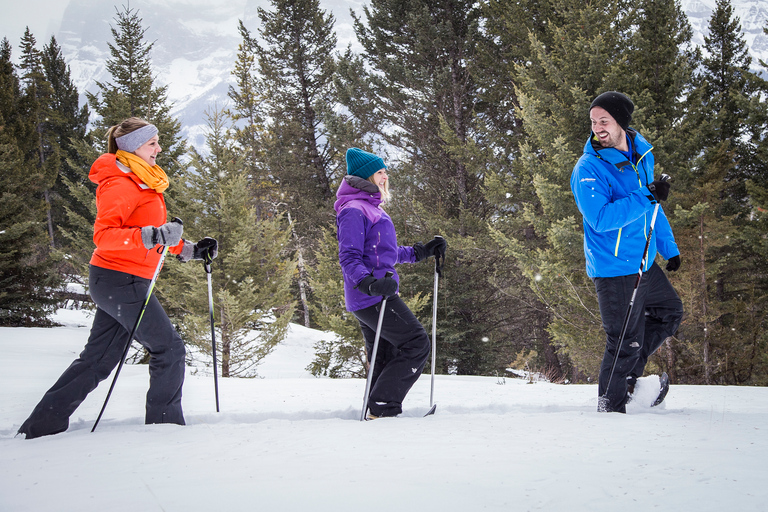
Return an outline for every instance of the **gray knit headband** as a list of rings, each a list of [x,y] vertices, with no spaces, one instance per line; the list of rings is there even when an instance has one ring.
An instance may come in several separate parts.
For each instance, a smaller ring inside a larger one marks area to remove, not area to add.
[[[118,149],[133,153],[158,133],[158,129],[153,124],[148,124],[127,134],[115,139]]]

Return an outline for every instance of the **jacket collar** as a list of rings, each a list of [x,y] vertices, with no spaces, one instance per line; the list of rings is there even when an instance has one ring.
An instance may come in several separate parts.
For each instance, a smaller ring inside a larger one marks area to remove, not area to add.
[[[337,191],[337,199],[334,204],[334,208],[337,213],[348,205],[353,202],[360,203],[360,202],[367,203],[373,209],[377,209],[382,202],[381,193],[376,185],[369,181],[356,176],[346,175]]]
[[[584,153],[592,155],[612,164],[619,169],[631,164],[623,153],[614,148],[604,148],[598,142],[592,131],[589,140],[585,143]],[[632,128],[628,128],[627,133],[632,141],[633,159],[635,163],[639,162],[648,152],[652,150],[652,145],[641,135]]]

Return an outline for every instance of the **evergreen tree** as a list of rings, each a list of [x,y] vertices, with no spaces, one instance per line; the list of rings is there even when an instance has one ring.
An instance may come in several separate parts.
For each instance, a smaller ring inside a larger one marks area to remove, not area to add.
[[[157,126],[163,151],[158,157],[158,163],[172,180],[181,167],[178,160],[186,149],[186,144],[180,138],[180,122],[170,116],[171,105],[167,99],[167,86],[157,86],[152,72],[151,53],[154,43],[145,41],[145,34],[148,29],[143,27],[143,21],[136,10],[123,6],[123,11],[118,11],[115,20],[116,27],[111,28],[114,43],[108,43],[111,57],[105,64],[111,78],[111,82],[97,82],[98,94],[86,93],[90,107],[99,117],[94,121],[91,136],[96,139],[103,140],[107,129],[129,117],[139,117]]]
[[[191,170],[184,175],[180,193],[184,207],[180,212],[186,218],[195,220],[185,224],[184,239],[196,241],[203,236],[212,236],[219,241],[219,256],[211,265],[214,290],[215,316],[218,320],[217,337],[220,347],[222,376],[250,377],[257,375],[257,365],[284,337],[295,306],[290,295],[290,285],[294,277],[296,263],[287,253],[290,231],[282,216],[259,218],[247,186],[248,176],[243,164],[244,160],[228,129],[226,116],[220,112],[211,112],[209,116],[208,155],[204,156],[192,149]],[[159,293],[171,306],[183,336],[194,348],[192,358],[202,355],[209,365],[211,335],[204,269],[195,261],[176,266],[167,273],[168,280],[160,284]]]
[[[49,325],[48,315],[52,312],[56,302],[52,292],[60,285],[60,279],[55,270],[45,226],[46,207],[43,198],[44,181],[37,157],[38,138],[35,129],[35,119],[29,109],[35,106],[28,92],[23,92],[11,58],[11,46],[5,37],[0,45],[0,166],[3,170],[3,179],[0,188],[0,272],[0,325],[13,326]]]
[[[264,161],[262,146],[264,123],[265,96],[258,81],[256,55],[257,43],[241,20],[238,27],[242,40],[238,48],[237,60],[232,74],[235,79],[235,85],[229,87],[228,96],[233,102],[227,113],[235,124],[234,129],[235,139],[243,150],[244,165],[248,171],[252,189],[257,200],[257,209],[271,201],[270,192],[276,188],[262,162]]]
[[[21,78],[24,86],[26,109],[34,125],[34,157],[30,155],[30,159],[34,158],[38,168],[38,173],[42,178],[43,197],[47,206],[47,221],[50,246],[54,247],[54,232],[52,198],[51,190],[57,178],[60,156],[60,148],[52,134],[50,127],[50,120],[53,115],[52,100],[53,92],[50,83],[46,80],[43,68],[41,52],[36,48],[36,40],[27,27],[22,39],[21,46]]]
[[[510,256],[517,260],[543,308],[538,309],[538,314],[547,318],[547,332],[538,334],[540,339],[551,338],[561,356],[567,356],[574,366],[571,378],[575,380],[596,375],[604,347],[604,339],[594,287],[585,272],[581,218],[569,187],[571,172],[589,135],[588,107],[592,99],[605,89],[607,79],[626,66],[623,56],[626,50],[632,18],[630,3],[602,1],[580,4],[554,1],[550,3],[556,23],[547,23],[540,32],[531,31],[529,38],[531,54],[524,65],[517,65],[515,75],[518,110],[527,138],[520,146],[520,156],[494,174],[493,181],[509,185],[510,197],[497,196],[504,213],[494,220],[496,238]]]
[[[66,207],[76,208],[80,205],[72,196],[64,178],[74,183],[83,178],[77,170],[78,153],[74,149],[75,144],[84,140],[89,115],[87,105],[79,106],[79,94],[71,77],[71,73],[55,37],[51,37],[50,43],[43,48],[41,57],[45,78],[51,89],[50,101],[46,123],[49,134],[60,155],[56,181],[52,188],[52,221],[55,233],[59,231],[59,226],[63,225],[72,230],[67,221]],[[59,236],[54,236],[58,247],[62,242]]]
[[[752,383],[766,363],[761,354],[766,339],[755,331],[755,326],[764,324],[766,318],[755,305],[764,303],[766,256],[755,252],[754,235],[759,236],[760,224],[747,190],[749,178],[765,175],[765,164],[754,157],[764,128],[764,118],[754,109],[759,107],[758,91],[765,83],[748,69],[751,63],[739,22],[728,0],[719,0],[712,14],[703,50],[704,58],[688,103],[690,122],[699,128],[695,132],[699,155],[688,172],[681,173],[675,196],[677,204],[673,226],[680,245],[691,264],[682,268],[674,283],[686,290],[688,315],[677,336],[683,345],[676,347],[674,355],[688,371],[678,379],[699,383]]]
[[[611,76],[606,78],[605,88],[623,91],[632,99],[636,107],[631,123],[652,143],[657,176],[663,173],[675,174],[682,168],[690,168],[690,162],[698,152],[691,125],[686,119],[686,98],[693,86],[693,74],[700,61],[700,52],[692,45],[692,30],[678,0],[673,2],[662,0],[643,0],[635,2],[634,16],[636,28],[631,32],[624,58],[629,65],[629,73],[625,66],[619,66]]]
[[[263,160],[266,170],[280,185],[300,237],[316,237],[315,227],[331,223],[336,176],[333,162],[338,150],[331,145],[323,119],[324,113],[331,111],[335,103],[332,93],[334,66],[333,55],[337,42],[334,30],[334,16],[319,8],[319,0],[271,0],[272,10],[257,9],[262,25],[259,32],[264,45],[254,44],[260,74],[259,83],[259,94],[265,98],[265,115],[271,118],[263,138]]]
[[[258,44],[240,20],[239,29],[242,38],[235,67],[232,73],[236,80],[236,85],[229,88],[228,96],[233,100],[234,104],[228,112],[236,123],[235,137],[244,154],[244,164],[248,174],[250,187],[254,198],[257,216],[261,219],[274,215],[278,205],[285,204],[286,184],[295,183],[290,178],[281,185],[279,179],[274,179],[270,162],[280,159],[267,158],[267,154],[278,155],[283,151],[283,147],[265,148],[268,143],[265,119],[268,106],[266,86],[256,73]],[[298,265],[297,286],[305,326],[311,326],[309,311],[308,288],[304,255],[311,244],[299,237],[289,208],[288,217],[294,239]],[[304,213],[298,213],[300,219],[306,217]],[[288,203],[297,207],[292,200]]]
[[[400,244],[405,245],[428,240],[438,233],[448,240],[448,254],[439,293],[438,360],[440,371],[467,374],[487,373],[502,369],[511,361],[514,350],[510,339],[518,336],[519,296],[502,292],[497,277],[515,275],[514,263],[500,254],[487,229],[487,221],[496,214],[486,200],[484,182],[491,168],[487,134],[478,115],[479,109],[492,110],[479,96],[491,86],[484,81],[480,48],[484,38],[481,4],[465,1],[416,1],[378,0],[363,8],[367,23],[355,19],[355,29],[364,52],[359,59],[348,54],[340,63],[338,80],[341,99],[355,121],[347,125],[348,133],[360,132],[359,147],[391,149],[392,158],[385,158],[390,168],[394,198],[387,208],[397,227]],[[404,296],[431,289],[434,272],[430,263],[399,268]],[[417,315],[429,319],[429,310],[416,311]]]

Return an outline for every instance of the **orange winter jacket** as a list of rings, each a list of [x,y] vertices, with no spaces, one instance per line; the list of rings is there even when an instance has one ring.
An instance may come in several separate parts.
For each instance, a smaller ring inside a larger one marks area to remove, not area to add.
[[[116,154],[107,153],[100,156],[93,164],[90,170],[89,179],[98,185],[96,193],[97,216],[95,221],[93,240],[96,247],[89,263],[96,266],[127,273],[149,279],[153,277],[161,255],[157,250],[161,245],[149,250],[143,245],[141,237],[141,228],[150,225],[157,227],[167,222],[167,212],[163,195],[148,187],[127,167],[116,161]],[[183,239],[178,245],[168,249],[170,253],[179,254],[183,246]]]

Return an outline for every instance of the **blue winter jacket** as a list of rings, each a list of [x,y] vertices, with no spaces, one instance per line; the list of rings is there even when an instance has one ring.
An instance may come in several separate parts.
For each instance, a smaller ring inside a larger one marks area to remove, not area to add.
[[[344,282],[345,304],[348,311],[355,311],[369,307],[382,301],[380,296],[371,297],[355,288],[368,274],[380,279],[389,271],[395,273],[393,277],[399,284],[399,277],[394,267],[396,263],[414,263],[416,259],[413,247],[398,246],[395,229],[391,219],[381,207],[381,195],[376,185],[359,177],[347,175],[339,188],[334,208],[337,213],[337,235],[340,261]]]
[[[584,146],[583,154],[575,165],[571,178],[571,186],[577,205],[583,216],[584,244],[587,273],[591,278],[624,276],[638,273],[655,205],[647,185],[654,180],[652,146],[639,134],[630,128],[627,133],[632,141],[632,162],[627,161],[625,155],[613,148],[604,148],[593,140],[594,133]],[[677,255],[679,251],[667,218],[660,206],[649,246],[645,271],[653,264],[657,251],[667,260]]]

